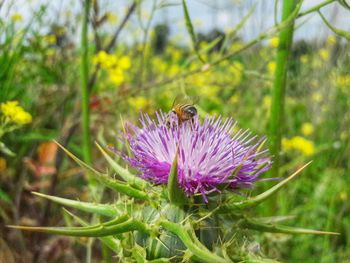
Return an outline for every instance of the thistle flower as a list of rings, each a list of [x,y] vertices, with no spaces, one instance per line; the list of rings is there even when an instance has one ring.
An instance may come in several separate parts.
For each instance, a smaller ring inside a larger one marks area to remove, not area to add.
[[[134,156],[123,155],[124,159],[140,172],[140,177],[158,185],[167,184],[169,172],[178,147],[178,178],[180,186],[188,196],[201,194],[206,202],[208,202],[207,196],[213,192],[220,192],[224,189],[231,189],[250,188],[260,175],[270,168],[271,162],[266,150],[259,151],[263,140],[259,140],[248,131],[241,130],[234,132],[236,124],[232,119],[224,119],[220,117],[206,117],[202,123],[197,117],[178,126],[177,116],[173,113],[167,114],[161,112],[157,114],[157,120],[153,120],[146,114],[141,115],[141,128],[132,126],[125,137]]]

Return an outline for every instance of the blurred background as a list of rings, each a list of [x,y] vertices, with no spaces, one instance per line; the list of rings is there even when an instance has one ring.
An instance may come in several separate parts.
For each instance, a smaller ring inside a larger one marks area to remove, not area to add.
[[[269,133],[271,95],[276,67],[276,52],[279,40],[275,28],[280,19],[281,1],[198,0],[186,1],[196,40],[195,48],[185,20],[182,3],[177,0],[163,0],[124,1],[96,0],[92,1],[88,24],[88,45],[82,43],[83,1],[3,0],[0,4],[0,101],[1,105],[0,154],[0,262],[86,262],[84,249],[88,240],[21,232],[7,229],[4,225],[64,225],[67,220],[60,207],[32,195],[31,190],[79,200],[91,200],[88,184],[83,172],[60,151],[52,140],[59,141],[77,156],[85,158],[82,146],[81,109],[86,100],[80,99],[84,76],[82,70],[82,53],[86,47],[89,72],[87,77],[88,103],[91,137],[91,163],[98,169],[105,170],[107,166],[94,146],[93,142],[120,147],[116,139],[120,134],[123,120],[137,123],[140,111],[154,115],[157,110],[169,111],[176,97],[185,95],[195,99],[201,118],[207,114],[235,118],[240,126],[262,136]],[[340,232],[338,237],[273,234],[262,234],[253,236],[267,256],[286,262],[350,262],[350,219],[349,214],[350,168],[350,48],[348,40],[332,32],[316,11],[297,17],[290,61],[288,68],[288,83],[285,94],[285,114],[281,123],[282,137],[280,176],[284,177],[306,162],[313,160],[313,164],[270,203],[257,209],[261,215],[294,215],[291,225]],[[350,30],[349,10],[339,1],[330,1],[320,10],[331,26],[346,31]],[[94,246],[92,262],[102,262],[101,248],[97,242]],[[317,5],[322,1],[304,0],[300,13]],[[274,183],[258,183],[251,193],[256,194]],[[107,202],[114,201],[108,193],[102,199]],[[270,33],[259,38],[264,31]]]

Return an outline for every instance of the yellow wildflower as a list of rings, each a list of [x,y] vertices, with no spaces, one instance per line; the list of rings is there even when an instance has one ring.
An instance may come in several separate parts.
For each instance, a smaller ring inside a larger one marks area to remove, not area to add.
[[[269,42],[269,46],[273,48],[277,48],[279,44],[279,39],[278,37],[274,37],[272,38],[271,38]]]
[[[49,35],[44,36],[44,41],[48,44],[55,44],[56,42],[56,36],[51,34]]]
[[[19,13],[14,13],[11,17],[11,21],[14,22],[14,23],[23,21],[23,16]]]
[[[234,104],[238,103],[240,99],[240,97],[237,93],[236,95],[231,96],[229,100],[229,103]]]
[[[172,64],[169,69],[169,76],[173,76],[177,75],[180,71],[180,69],[179,65],[175,64]]]
[[[232,85],[238,85],[241,81],[242,80],[244,67],[243,64],[237,61],[235,61],[230,65],[229,70],[231,74],[230,75],[230,80]]]
[[[174,49],[172,53],[171,52],[172,60],[175,61],[179,61],[181,59],[182,55],[181,51],[178,49]]]
[[[24,125],[29,123],[32,122],[32,116],[27,112],[20,106],[19,107],[18,101],[8,101],[4,103],[1,103],[1,106],[0,106],[2,114],[9,120],[15,123],[20,125]]]
[[[305,122],[307,123],[303,123],[301,129],[301,131],[304,136],[308,136],[312,134],[313,134],[314,130],[314,128],[312,124],[313,123]]]
[[[267,67],[269,75],[274,75],[276,68],[276,63],[273,61],[272,61],[268,63]]]
[[[122,56],[118,61],[118,65],[121,69],[125,70],[130,68],[131,66],[131,61],[129,57],[127,56]]]
[[[314,92],[312,95],[312,99],[314,102],[318,102],[318,103],[322,101],[323,98],[321,93],[317,92]]]
[[[336,84],[340,86],[350,86],[350,75],[344,75],[342,76],[338,76],[336,79]]]
[[[104,64],[104,62],[108,59],[108,55],[105,51],[101,50],[103,51],[99,51],[93,58],[93,63],[96,64]]]
[[[32,122],[32,117],[29,113],[24,111],[25,110],[19,110],[16,115],[13,116],[13,121],[16,123],[20,125],[24,125]]]
[[[290,139],[284,138],[282,140],[282,148],[286,151],[294,150],[298,151],[304,155],[306,156],[310,156],[314,154],[315,152],[315,147],[313,142],[304,138],[300,136],[295,136]]]
[[[332,46],[336,44],[336,38],[333,34],[331,37],[330,35],[327,39],[327,44],[330,46]]]
[[[107,12],[106,15],[107,21],[112,24],[115,24],[116,23],[118,19],[116,15],[110,12]]]
[[[133,98],[129,98],[128,101],[129,105],[134,109],[139,110],[143,109],[142,110],[149,106],[149,100],[142,96],[140,96]]]
[[[328,50],[323,48],[319,50],[319,54],[320,56],[324,61],[328,60],[330,55]]]
[[[16,114],[19,108],[18,101],[8,101],[4,103],[1,103],[1,110],[4,116],[10,118]]]
[[[125,75],[124,77],[123,70],[122,72],[119,68],[115,68],[117,69],[114,69],[110,71],[109,72],[109,76],[112,83],[118,85],[122,84],[125,80]]]

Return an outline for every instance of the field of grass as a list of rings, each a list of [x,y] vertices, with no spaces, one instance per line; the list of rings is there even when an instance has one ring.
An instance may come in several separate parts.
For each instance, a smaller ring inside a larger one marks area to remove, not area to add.
[[[346,1],[320,1],[315,8],[305,9],[300,1],[278,1],[278,22],[269,29],[247,39],[241,36],[245,23],[256,16],[254,5],[249,6],[243,20],[226,30],[220,29],[198,35],[196,25],[191,18],[191,8],[186,8],[186,1],[175,1],[181,12],[180,19],[185,31],[169,33],[170,25],[150,23],[154,16],[164,8],[173,8],[169,1],[126,1],[126,5],[118,11],[109,9],[108,1],[79,1],[78,7],[71,8],[72,3],[64,2],[60,8],[48,1],[39,6],[34,3],[26,3],[26,13],[19,13],[13,1],[0,1],[0,241],[0,262],[118,262],[116,254],[91,238],[83,237],[74,238],[8,229],[6,225],[47,226],[73,225],[74,220],[58,205],[32,194],[33,191],[75,200],[112,203],[123,198],[103,187],[56,145],[56,141],[99,171],[109,171],[107,162],[94,142],[126,152],[128,148],[119,139],[130,124],[139,125],[140,112],[148,113],[153,119],[158,111],[169,112],[176,98],[185,98],[194,102],[200,119],[210,116],[231,117],[238,122],[236,128],[248,129],[255,135],[268,137],[264,147],[269,147],[274,164],[271,170],[263,174],[261,178],[278,177],[279,181],[256,181],[253,188],[231,194],[244,198],[256,195],[270,188],[308,162],[313,162],[269,200],[247,212],[250,217],[286,216],[284,225],[339,233],[339,235],[294,235],[251,231],[244,242],[249,243],[248,250],[259,255],[258,259],[245,262],[268,262],[266,258],[284,262],[350,262],[350,36],[349,27],[340,29],[316,11],[335,5],[349,13],[350,9]],[[330,29],[331,33],[313,41],[309,38],[292,40],[294,22],[298,30],[306,26],[309,15],[319,16],[326,21],[319,26]],[[104,221],[95,214],[91,217],[83,215],[84,220],[92,222]],[[128,261],[119,254],[120,262],[141,262],[132,257]],[[115,154],[115,160],[125,168],[126,163]],[[60,15],[60,19],[56,21],[49,17]]]

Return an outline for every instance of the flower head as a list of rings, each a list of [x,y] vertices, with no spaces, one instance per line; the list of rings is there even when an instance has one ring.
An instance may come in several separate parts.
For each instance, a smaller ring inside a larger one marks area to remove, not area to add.
[[[273,48],[277,48],[279,44],[279,39],[278,37],[274,37],[272,38],[271,38],[269,42],[269,46]]]
[[[134,156],[123,156],[127,161],[140,172],[141,177],[156,184],[167,184],[169,172],[178,147],[178,177],[179,183],[188,196],[201,194],[207,202],[207,195],[215,191],[220,192],[223,188],[227,189],[248,188],[252,186],[254,181],[260,180],[258,176],[270,168],[271,162],[266,150],[260,150],[263,139],[257,140],[257,136],[253,136],[246,130],[233,131],[236,123],[231,119],[224,119],[220,117],[206,117],[202,123],[197,117],[178,126],[177,116],[173,113],[167,114],[161,112],[157,114],[157,120],[153,120],[146,114],[141,115],[141,127],[131,127],[129,132],[125,136]]]
[[[315,152],[315,147],[314,142],[306,139],[300,136],[295,136],[290,139],[284,138],[282,140],[282,148],[286,151],[295,150],[300,152],[304,155],[306,156],[310,156],[314,154]]]
[[[1,103],[0,106],[1,113],[10,121],[18,125],[24,125],[32,122],[32,116],[21,107],[18,103],[18,101],[6,101],[8,102]]]
[[[313,134],[314,130],[314,125],[313,127],[312,123],[306,122],[307,123],[303,123],[301,129],[301,131],[304,136],[308,136],[312,134]]]

